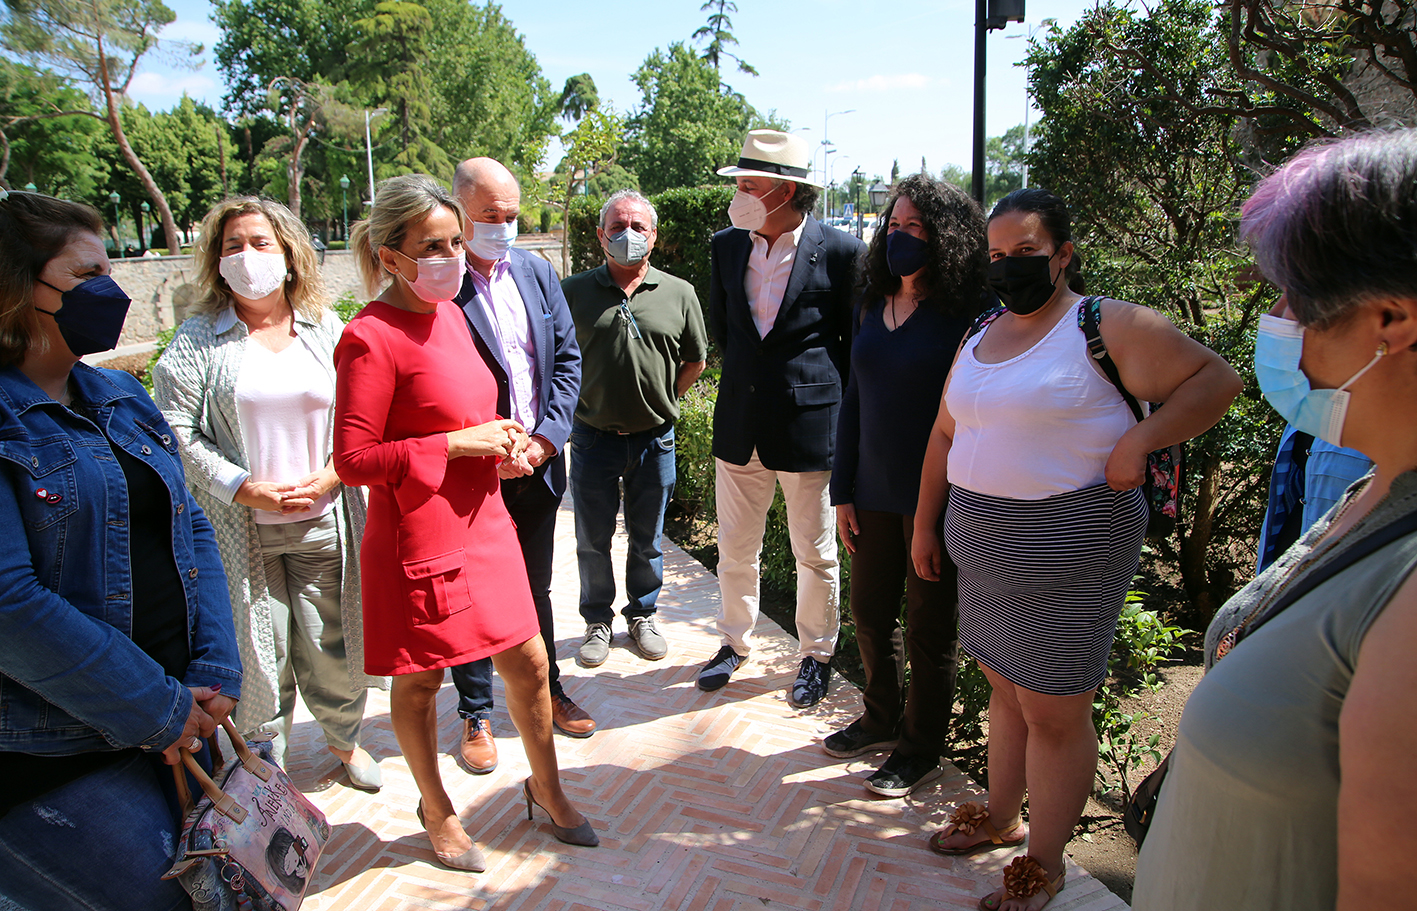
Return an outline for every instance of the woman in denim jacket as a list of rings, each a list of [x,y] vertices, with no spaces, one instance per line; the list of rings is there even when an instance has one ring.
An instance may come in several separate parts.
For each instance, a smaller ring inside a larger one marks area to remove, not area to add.
[[[181,885],[158,879],[168,868],[180,821],[166,764],[177,764],[179,747],[196,751],[239,699],[241,677],[225,580],[211,527],[187,490],[173,432],[139,383],[126,373],[87,367],[79,357],[114,347],[130,301],[111,279],[98,213],[86,206],[33,194],[0,192],[0,526],[10,538],[0,550],[0,807],[0,907],[164,910],[191,906]]]

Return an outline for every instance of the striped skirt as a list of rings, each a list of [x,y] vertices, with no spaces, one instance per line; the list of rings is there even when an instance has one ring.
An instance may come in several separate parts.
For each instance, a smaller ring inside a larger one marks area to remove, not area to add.
[[[1024,500],[986,495],[958,487],[951,488],[944,524],[946,550],[959,570],[959,644],[969,655],[1017,685],[1042,694],[1064,696],[1089,692],[1103,681],[1116,625],[1137,566],[1148,519],[1147,505],[1139,488],[1121,493],[1102,485],[1038,500]]]

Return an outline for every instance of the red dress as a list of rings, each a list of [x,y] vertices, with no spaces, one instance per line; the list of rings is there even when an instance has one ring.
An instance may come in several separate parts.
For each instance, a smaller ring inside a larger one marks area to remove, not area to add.
[[[497,384],[475,346],[461,310],[450,302],[440,303],[434,313],[418,314],[373,300],[347,325],[334,353],[337,376],[333,458],[343,483],[369,486],[368,521],[360,551],[366,673],[394,675],[457,665],[496,653],[540,634],[519,541],[502,499],[493,456],[448,459],[445,433],[495,419]]]

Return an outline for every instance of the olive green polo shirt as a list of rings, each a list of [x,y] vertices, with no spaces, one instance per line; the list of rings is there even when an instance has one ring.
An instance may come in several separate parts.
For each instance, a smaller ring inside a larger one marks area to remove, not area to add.
[[[603,263],[597,268],[567,277],[561,284],[572,315],[582,359],[582,381],[575,419],[601,431],[642,432],[678,420],[676,378],[681,364],[706,360],[707,340],[701,308],[692,284],[651,267],[628,300]]]

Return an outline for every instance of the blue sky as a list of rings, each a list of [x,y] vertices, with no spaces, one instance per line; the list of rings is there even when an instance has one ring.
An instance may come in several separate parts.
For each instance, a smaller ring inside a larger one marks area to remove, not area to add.
[[[852,110],[832,117],[824,126],[836,152],[829,159],[828,176],[840,181],[856,166],[869,175],[888,173],[895,158],[905,174],[918,169],[922,155],[933,172],[950,163],[968,169],[971,157],[974,1],[965,0],[897,0],[891,3],[862,3],[857,0],[818,0],[811,4],[781,0],[738,0],[739,11],[732,18],[740,56],[759,70],[758,78],[734,73],[726,79],[761,111],[774,109],[818,149],[823,136],[825,113]],[[625,112],[641,100],[629,77],[652,50],[689,37],[706,19],[699,0],[660,0],[656,3],[602,4],[548,0],[531,3],[505,2],[502,11],[516,26],[557,91],[568,76],[589,71],[603,98]],[[161,36],[204,43],[203,67],[176,71],[154,56],[135,78],[131,96],[154,109],[169,109],[184,92],[218,107],[224,88],[210,52],[220,34],[210,20],[209,0],[166,0],[178,17]],[[986,133],[997,136],[1024,119],[1026,81],[1020,62],[1024,54],[1026,29],[1051,16],[1067,27],[1095,0],[1030,0],[1027,22],[988,34]]]

